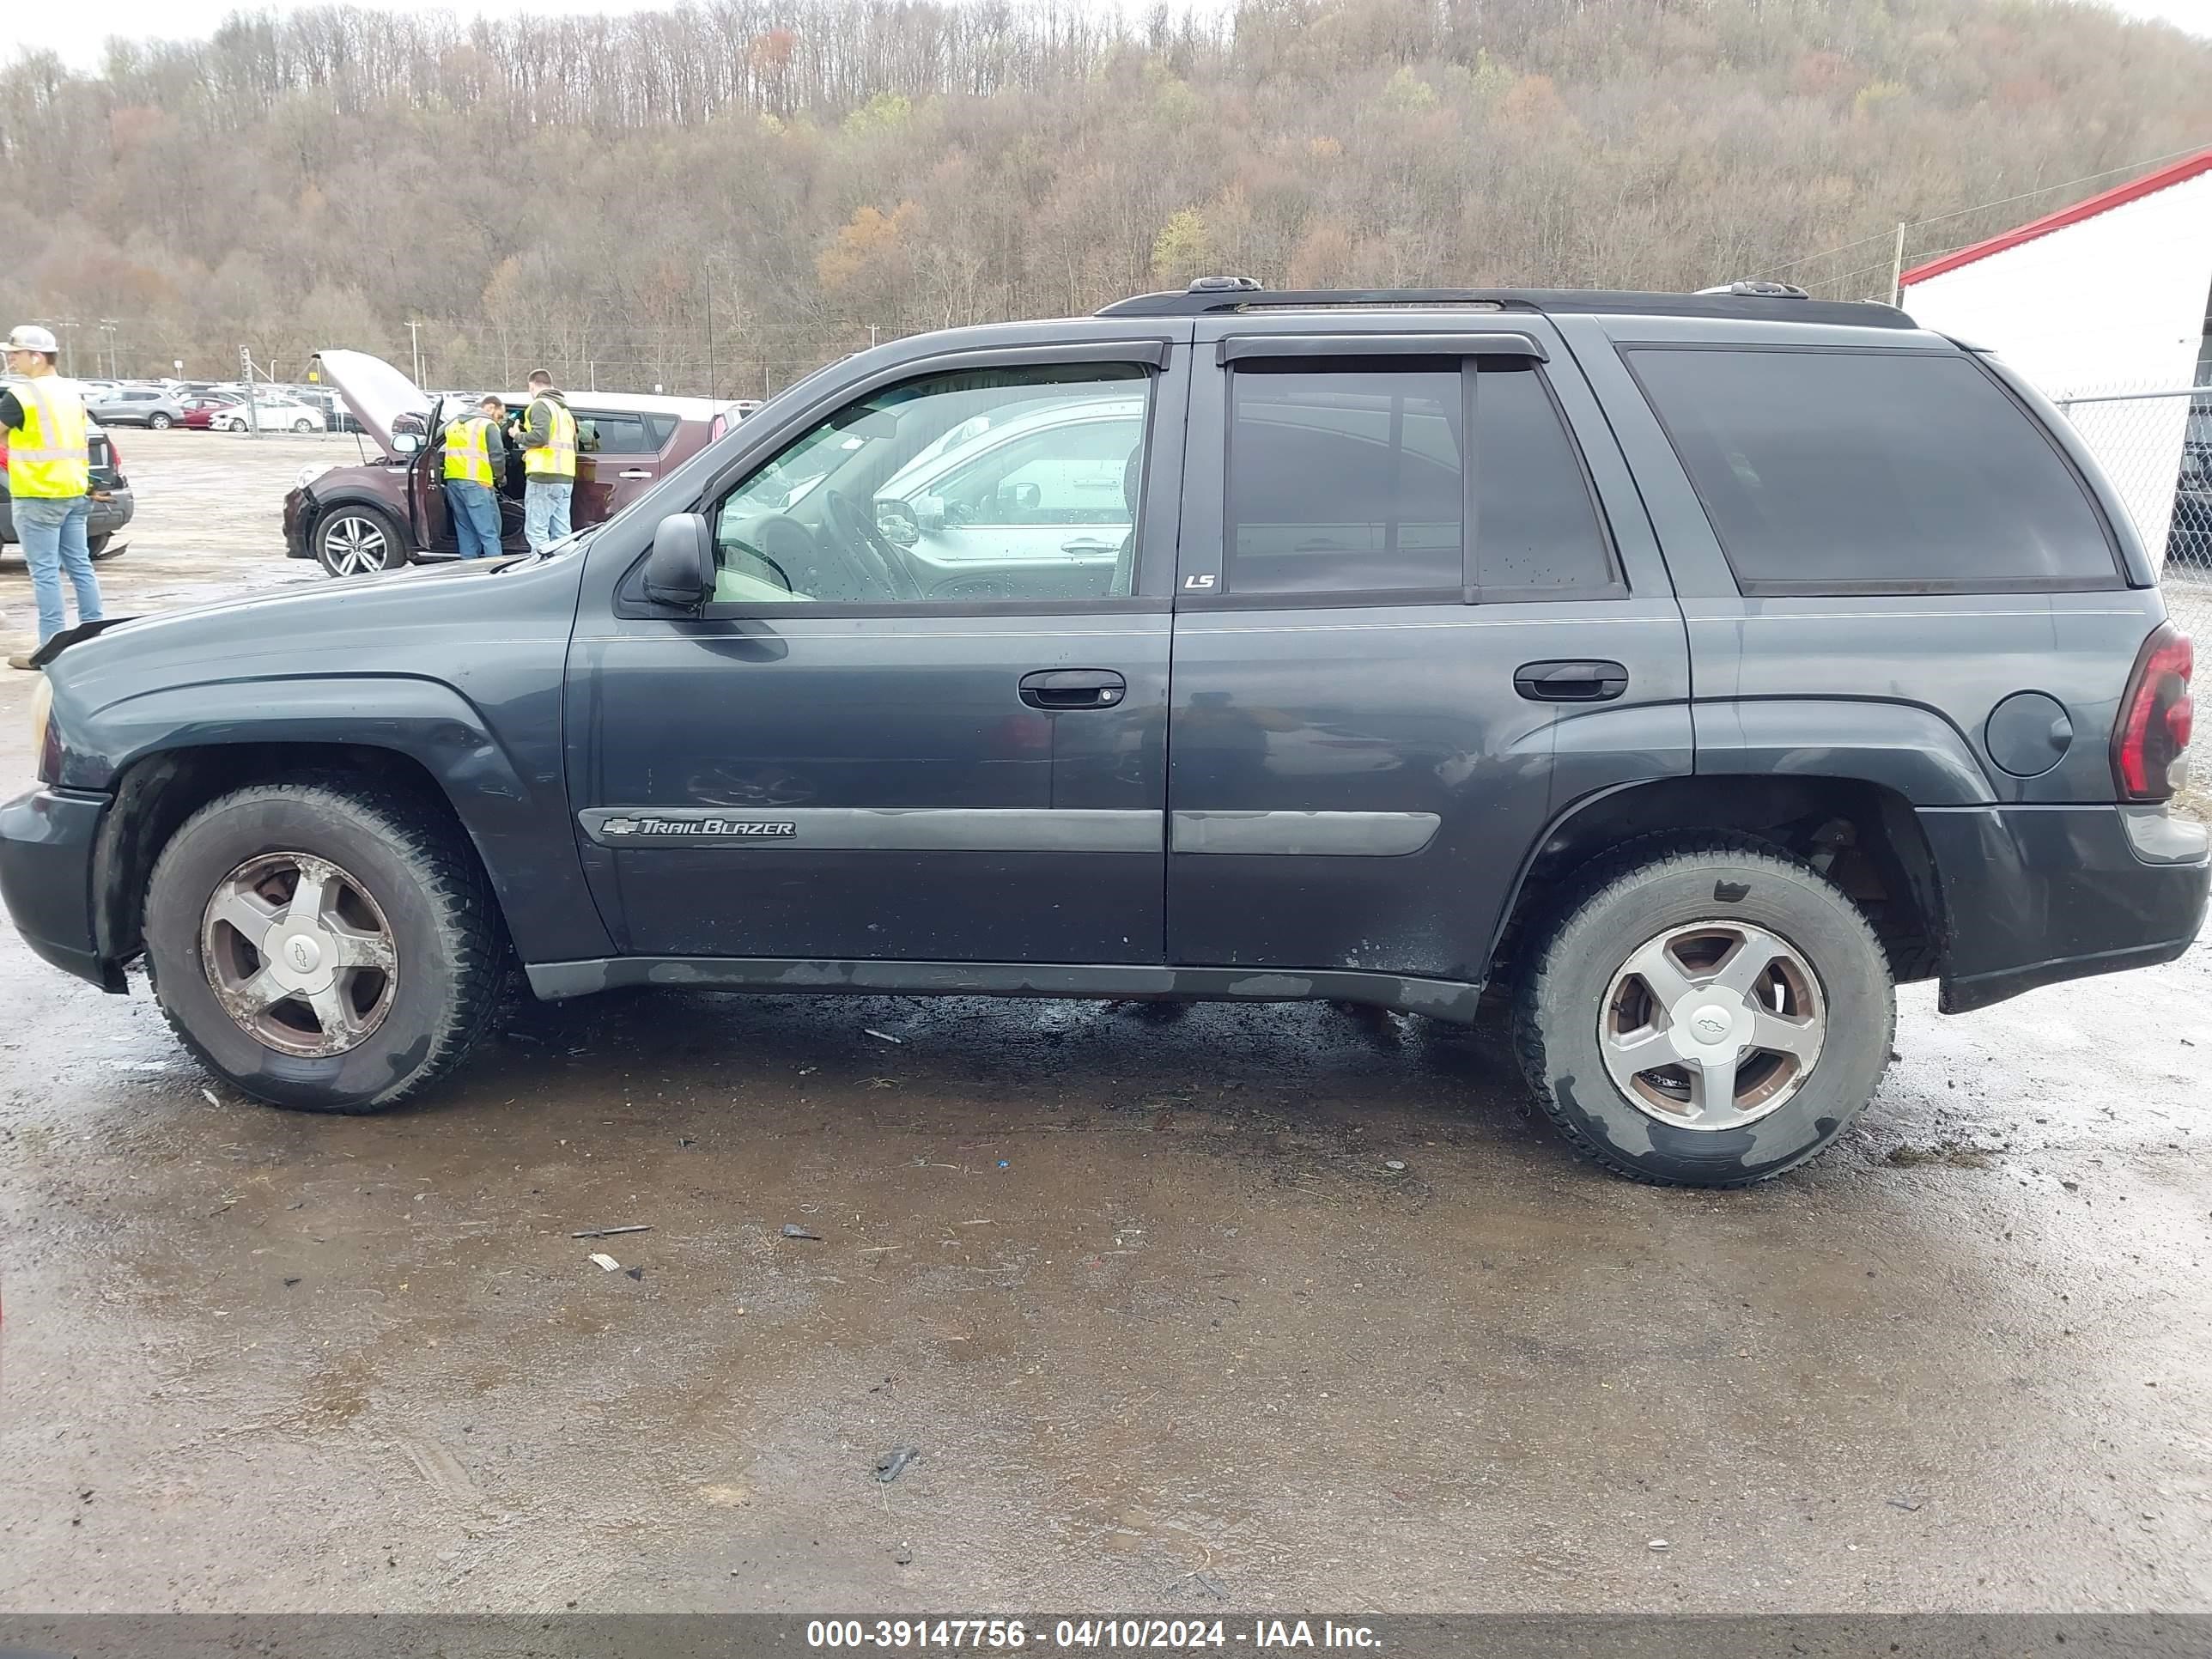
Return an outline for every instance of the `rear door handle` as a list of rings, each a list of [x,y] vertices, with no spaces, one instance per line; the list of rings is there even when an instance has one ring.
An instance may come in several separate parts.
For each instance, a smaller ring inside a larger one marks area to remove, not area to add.
[[[1604,702],[1617,699],[1625,692],[1629,678],[1625,665],[1610,660],[1539,661],[1522,665],[1514,675],[1514,686],[1519,696],[1530,700],[1566,702]]]
[[[623,479],[646,479],[655,476],[649,469],[629,469],[618,472],[617,477]]]
[[[1073,556],[1112,554],[1117,550],[1115,544],[1093,538],[1077,538],[1060,544],[1060,551]]]
[[[1023,676],[1019,683],[1019,697],[1027,705],[1050,712],[1112,708],[1119,703],[1126,694],[1126,681],[1121,674],[1113,671],[1086,669],[1037,671]]]

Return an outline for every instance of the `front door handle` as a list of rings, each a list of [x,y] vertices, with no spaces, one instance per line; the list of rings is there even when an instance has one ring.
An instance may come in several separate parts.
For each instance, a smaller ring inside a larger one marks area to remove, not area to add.
[[[1118,550],[1115,544],[1094,538],[1076,538],[1060,544],[1060,551],[1072,556],[1106,556],[1113,554]]]
[[[1529,663],[1515,671],[1514,687],[1520,696],[1529,700],[1587,702],[1613,701],[1624,694],[1628,680],[1627,670],[1620,663],[1607,660],[1566,660]]]
[[[1111,708],[1118,704],[1126,694],[1126,681],[1121,672],[1088,668],[1034,672],[1021,678],[1018,689],[1021,700],[1030,706],[1051,712]]]
[[[618,473],[617,477],[622,479],[646,479],[655,476],[649,469],[626,469]]]

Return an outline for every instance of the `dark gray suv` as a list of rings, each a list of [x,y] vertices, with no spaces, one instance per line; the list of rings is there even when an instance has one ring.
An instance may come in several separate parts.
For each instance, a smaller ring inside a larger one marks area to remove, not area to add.
[[[2206,832],[2166,811],[2189,734],[2190,645],[2165,622],[2150,563],[2110,488],[2065,422],[2003,366],[1884,308],[1759,293],[1272,292],[1221,278],[1079,318],[905,338],[820,370],[672,472],[624,512],[550,552],[79,629],[49,647],[40,789],[0,810],[0,881],[15,921],[45,958],[119,992],[137,956],[185,1043],[246,1093],[303,1110],[374,1111],[451,1073],[484,1032],[511,963],[547,999],[639,983],[739,990],[1350,1001],[1465,1022],[1487,988],[1508,991],[1529,1086],[1571,1143],[1616,1172],[1652,1181],[1730,1187],[1788,1170],[1832,1141],[1867,1102],[1891,1054],[1895,982],[1935,978],[1951,1012],[2059,980],[2173,959],[2197,933],[2208,892]]]

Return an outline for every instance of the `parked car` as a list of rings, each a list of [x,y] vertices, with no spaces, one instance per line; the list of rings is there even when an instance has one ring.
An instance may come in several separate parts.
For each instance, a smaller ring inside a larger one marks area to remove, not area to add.
[[[210,391],[194,394],[183,400],[183,412],[178,422],[178,426],[189,430],[213,430],[216,416],[226,412],[242,399],[242,394]]]
[[[459,556],[442,489],[443,453],[438,437],[447,422],[474,404],[466,394],[431,397],[393,366],[367,354],[329,349],[318,357],[321,374],[381,451],[381,459],[360,465],[304,467],[284,502],[283,524],[288,556],[317,559],[331,575],[355,575]],[[698,398],[577,392],[570,403],[579,427],[580,453],[571,521],[579,529],[600,522],[644,493],[659,478],[736,422],[725,407]],[[511,452],[501,486],[503,546],[516,552],[528,550],[523,530],[524,471],[520,453]],[[510,414],[527,406],[525,395],[507,395]]]
[[[135,425],[164,430],[180,422],[185,407],[179,394],[166,389],[143,386],[124,386],[86,400],[88,412],[103,426]]]
[[[309,386],[289,387],[291,394],[321,414],[325,417],[326,430],[334,433],[359,434],[364,429],[340,399],[327,386]]]
[[[2212,390],[2198,398],[2188,416],[2166,553],[2166,561],[2200,576],[2212,579]]]
[[[319,410],[298,400],[262,390],[249,398],[243,396],[213,415],[211,423],[213,430],[243,433],[252,429],[264,432],[286,431],[302,434],[325,430],[325,419]]]
[[[1218,279],[1078,319],[950,331],[895,341],[822,369],[654,480],[629,507],[548,553],[77,628],[48,644],[40,788],[0,811],[0,896],[40,956],[118,993],[140,954],[168,1021],[201,1061],[244,1094],[307,1111],[378,1111],[452,1073],[492,1023],[511,963],[548,999],[648,983],[757,991],[1274,1000],[1325,998],[1464,1023],[1488,988],[1511,998],[1514,1049],[1540,1109],[1578,1152],[1638,1180],[1735,1187],[1798,1165],[1847,1128],[1892,1059],[1894,983],[1934,979],[1946,1012],[2182,954],[2200,927],[2211,873],[2205,828],[2168,812],[2188,741],[2190,658],[2118,497],[2066,422],[2013,371],[1885,307],[1759,294],[1284,293]],[[942,500],[958,551],[886,533],[893,485]],[[1047,556],[955,504],[1125,544]],[[1119,512],[1100,501],[1104,425],[1121,441]],[[398,414],[346,380],[387,430]]]
[[[88,524],[88,547],[93,560],[100,561],[120,556],[129,545],[116,539],[135,514],[135,494],[122,470],[118,449],[109,434],[94,423],[87,432],[91,460],[90,511]],[[0,430],[0,547],[17,542],[6,469],[9,446],[6,433]],[[0,377],[0,386],[3,386],[14,377]]]

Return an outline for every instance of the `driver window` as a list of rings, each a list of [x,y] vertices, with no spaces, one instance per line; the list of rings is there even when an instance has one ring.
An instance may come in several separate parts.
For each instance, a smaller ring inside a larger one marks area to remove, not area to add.
[[[1137,365],[1073,365],[969,371],[906,381],[848,405],[794,441],[734,487],[714,507],[718,605],[1075,600],[1128,596],[1134,589],[1135,512],[1151,390],[1150,374]]]

